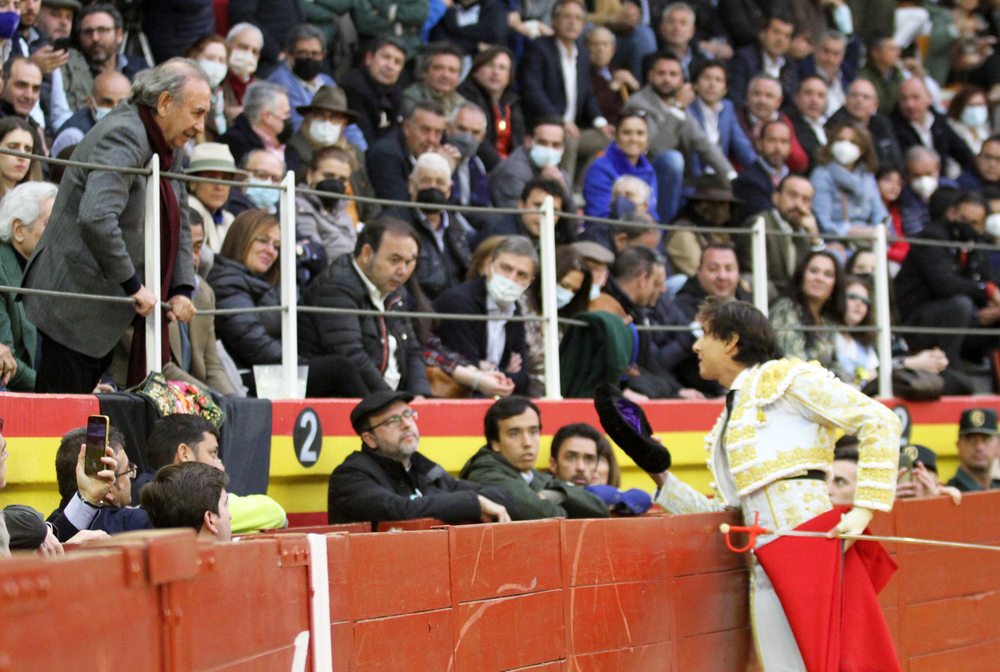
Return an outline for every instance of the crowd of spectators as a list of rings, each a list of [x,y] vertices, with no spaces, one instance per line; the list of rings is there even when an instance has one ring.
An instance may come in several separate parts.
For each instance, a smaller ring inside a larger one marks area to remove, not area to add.
[[[719,397],[725,390],[700,379],[691,349],[697,305],[707,297],[747,300],[753,268],[749,230],[764,222],[770,311],[786,355],[817,360],[860,389],[891,367],[919,368],[944,380],[946,394],[978,389],[966,372],[984,364],[1000,340],[974,330],[1000,324],[1000,278],[994,253],[968,246],[1000,239],[1000,128],[997,23],[987,2],[895,12],[893,2],[878,12],[852,1],[686,2],[554,0],[543,4],[481,0],[388,3],[380,0],[233,2],[18,0],[11,5],[10,34],[1,33],[0,149],[142,169],[155,153],[163,170],[240,185],[161,180],[164,233],[160,297],[143,285],[142,231],[145,186],[133,176],[51,164],[34,157],[0,155],[0,275],[6,284],[136,299],[91,310],[70,299],[8,298],[0,312],[0,339],[9,351],[11,391],[78,392],[131,386],[141,380],[145,354],[142,320],[161,301],[170,304],[162,364],[168,376],[222,394],[256,395],[255,366],[281,363],[281,304],[279,186],[289,170],[302,188],[295,201],[296,292],[301,307],[364,309],[364,314],[301,311],[297,343],[310,396],[360,397],[386,390],[447,397],[539,395],[545,390],[541,274],[538,255],[543,218],[536,214],[499,214],[490,208],[538,209],[551,196],[556,210],[557,308],[564,319],[608,311],[623,322],[593,337],[623,355],[622,386],[633,399]],[[892,242],[887,261],[895,286],[891,318],[899,326],[973,328],[973,334],[912,334],[894,339],[893,362],[878,362],[871,336],[875,314],[870,242],[879,226],[891,236],[925,238],[935,246]],[[488,322],[409,317],[409,311],[483,315]],[[215,317],[196,314],[211,309],[260,309]],[[564,355],[580,354],[576,332]],[[384,206],[351,196],[395,201]]]

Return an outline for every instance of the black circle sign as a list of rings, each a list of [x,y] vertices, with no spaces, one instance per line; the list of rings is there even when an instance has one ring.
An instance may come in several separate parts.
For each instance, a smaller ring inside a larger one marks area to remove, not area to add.
[[[317,412],[312,408],[306,406],[300,413],[296,419],[293,430],[293,443],[297,459],[305,467],[312,467],[318,462],[321,451],[323,437],[321,424]]]

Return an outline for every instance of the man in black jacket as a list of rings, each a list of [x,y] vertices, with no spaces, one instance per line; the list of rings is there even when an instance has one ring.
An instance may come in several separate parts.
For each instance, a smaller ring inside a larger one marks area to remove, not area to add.
[[[465,282],[443,293],[434,303],[434,309],[441,313],[486,315],[507,318],[522,314],[518,300],[538,272],[538,257],[530,240],[522,236],[509,236],[495,249],[485,276]],[[515,393],[524,394],[529,382],[528,361],[524,322],[500,321],[442,320],[437,332],[445,346],[454,350],[473,362],[488,361],[515,382]]]
[[[236,163],[241,165],[246,157],[252,150],[265,149],[271,152],[285,152],[285,144],[293,135],[290,103],[284,86],[265,81],[256,81],[247,88],[243,101],[243,112],[235,118],[231,127],[218,137],[218,142],[228,145]]]
[[[421,101],[416,104],[412,110],[408,110],[403,125],[368,148],[366,158],[368,171],[372,178],[376,194],[379,198],[400,201],[409,200],[409,180],[416,159],[427,152],[434,151],[440,153],[447,158],[452,156],[452,171],[458,159],[458,151],[451,147],[442,147],[441,143],[446,124],[443,107],[435,101]]]
[[[386,215],[396,217],[412,225],[419,235],[420,251],[417,272],[420,287],[430,300],[435,299],[444,291],[458,285],[464,280],[470,264],[471,253],[467,233],[468,223],[460,212],[442,210],[440,206],[448,202],[454,186],[451,174],[451,167],[445,158],[435,152],[428,152],[418,157],[411,174],[409,184],[410,200],[421,204],[420,208],[400,207],[387,210]]]
[[[359,234],[354,253],[341,255],[309,284],[303,293],[302,305],[309,306],[378,310],[380,315],[324,314],[301,312],[299,318],[299,351],[306,356],[340,354],[350,358],[370,391],[400,390],[417,395],[430,395],[430,389],[422,356],[423,350],[406,315],[404,285],[415,268],[419,252],[418,235],[408,224],[386,216],[369,223]]]
[[[831,115],[824,126],[828,134],[835,126],[851,121],[861,123],[869,130],[879,159],[880,166],[891,166],[902,167],[903,157],[890,119],[878,112],[879,102],[878,91],[868,79],[858,78],[851,83],[846,92],[844,106]]]
[[[402,86],[399,81],[406,59],[406,44],[399,38],[392,36],[382,36],[375,40],[366,54],[364,65],[349,71],[339,83],[346,95],[349,108],[359,115],[357,123],[369,145],[374,143],[398,127],[403,109],[402,98]]]
[[[371,522],[374,531],[380,522],[428,517],[437,518],[449,523],[509,522],[511,518],[508,508],[516,513],[514,497],[502,489],[453,478],[441,466],[418,453],[419,437],[416,412],[408,405],[415,397],[404,392],[382,391],[369,395],[351,411],[351,425],[363,442],[362,449],[351,454],[331,473],[328,495],[328,520],[331,524],[351,522]]]
[[[954,247],[912,245],[895,280],[896,295],[903,323],[909,326],[974,328],[993,328],[1000,320],[1000,279],[985,250],[964,248],[964,244],[971,242],[985,242],[985,221],[989,206],[983,195],[977,192],[970,191],[962,194],[956,204],[946,210],[945,217],[926,226],[917,237],[935,241],[953,241]],[[947,356],[950,368],[956,366],[962,356],[975,360],[1000,346],[1000,340],[996,336],[953,334],[914,334],[906,338],[914,352],[938,346]]]
[[[954,131],[944,115],[937,113],[932,107],[932,98],[922,78],[914,77],[907,80],[900,86],[898,103],[891,113],[893,127],[901,148],[904,153],[913,145],[921,145],[935,150],[940,156],[943,174],[950,176],[953,174],[952,166],[955,162],[965,171],[974,168],[974,155],[968,144]]]

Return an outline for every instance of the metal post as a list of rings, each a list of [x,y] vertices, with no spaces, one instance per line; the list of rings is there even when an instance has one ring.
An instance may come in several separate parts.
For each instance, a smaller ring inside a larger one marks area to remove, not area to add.
[[[892,356],[890,310],[889,302],[887,245],[886,230],[885,226],[877,226],[875,231],[874,250],[876,261],[874,276],[875,299],[874,304],[876,322],[878,329],[877,348],[879,364],[879,383],[878,398],[893,398],[892,381]]]
[[[295,179],[293,171],[288,171],[282,183],[282,189],[280,193],[279,210],[281,237],[280,265],[282,316],[282,398],[293,398],[296,393],[298,360],[297,345],[297,325],[296,244],[295,215],[296,211],[295,194]]]
[[[752,226],[751,244],[753,300],[755,305],[764,315],[768,315],[768,287],[766,261],[766,232],[764,218],[759,216]]]
[[[555,221],[553,198],[547,195],[542,207],[543,212],[540,235],[540,251],[542,312],[546,319],[544,333],[544,355],[545,399],[561,399],[561,384],[559,358],[558,310],[557,306],[556,291]]]
[[[144,285],[155,297],[158,303],[152,312],[145,320],[146,373],[162,371],[162,331],[163,313],[159,303],[161,296],[160,229],[160,169],[158,156],[154,153],[148,165],[152,173],[147,179],[146,188]]]

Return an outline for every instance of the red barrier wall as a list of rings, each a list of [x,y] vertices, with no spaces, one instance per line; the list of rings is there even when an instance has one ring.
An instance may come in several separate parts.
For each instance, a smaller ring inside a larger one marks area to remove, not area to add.
[[[548,520],[385,533],[336,532],[326,535],[334,670],[361,672],[429,670],[445,672],[743,672],[754,668],[747,604],[748,557],[726,550],[718,524],[737,520],[733,513],[598,520]],[[301,534],[261,535],[229,544],[197,544],[191,531],[128,534],[55,560],[24,554],[0,562],[0,670],[48,670],[277,671],[290,671],[296,635],[310,628],[307,542]],[[880,597],[905,672],[994,670],[1000,649],[1000,552],[891,544],[900,570]],[[891,514],[878,514],[872,528],[877,533],[999,545],[1000,492],[967,495],[958,508],[946,498],[899,502]]]

